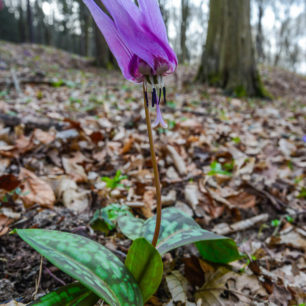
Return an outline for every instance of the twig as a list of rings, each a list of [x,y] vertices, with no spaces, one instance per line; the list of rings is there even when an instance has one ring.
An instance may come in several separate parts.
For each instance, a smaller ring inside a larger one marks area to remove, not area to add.
[[[41,280],[42,270],[43,260],[43,256],[41,256],[40,266],[38,278],[35,285],[35,290],[33,294],[34,299],[36,299],[36,296],[38,292],[40,286]]]
[[[150,146],[151,158],[153,167],[154,175],[154,179],[156,191],[157,206],[156,213],[156,222],[154,234],[152,242],[152,244],[155,248],[156,246],[159,235],[161,223],[162,206],[161,199],[161,189],[160,185],[158,168],[154,147],[154,142],[152,132],[150,117],[150,115],[145,96],[145,86],[143,83],[144,104],[146,119],[147,128],[148,132]]]
[[[212,231],[218,234],[224,235],[235,232],[245,230],[251,227],[260,222],[265,222],[268,220],[269,216],[268,214],[262,214],[257,216],[235,223],[231,225],[227,225],[227,224],[221,228],[218,226],[214,227]]]
[[[11,75],[12,75],[13,82],[15,89],[19,96],[22,93],[21,90],[19,81],[15,70],[12,67],[11,71]]]
[[[259,302],[262,302],[262,300],[258,298],[256,298],[253,296],[251,297],[246,294],[243,293],[237,290],[235,290],[227,288],[223,287],[225,288],[219,287],[221,288],[216,287],[214,288],[204,288],[199,290],[199,292],[207,291],[211,291],[215,290],[231,292],[231,293],[243,296],[250,300],[255,300]]]
[[[67,284],[62,280],[55,276],[51,271],[51,270],[46,267],[45,268],[46,272],[53,278],[64,286]]]

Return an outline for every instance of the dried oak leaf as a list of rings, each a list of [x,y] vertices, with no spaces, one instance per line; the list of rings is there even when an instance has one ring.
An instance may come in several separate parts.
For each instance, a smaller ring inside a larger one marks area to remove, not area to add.
[[[240,192],[239,194],[228,197],[227,200],[231,203],[233,207],[235,207],[243,209],[248,209],[254,207],[256,203],[256,197],[246,192]]]
[[[85,161],[81,154],[76,154],[75,157],[71,158],[62,157],[62,163],[66,173],[70,175],[72,179],[76,182],[87,182],[88,178],[83,167],[78,163],[81,163]]]
[[[20,185],[20,181],[15,175],[11,174],[5,174],[0,177],[0,189],[3,189],[7,191],[11,191],[15,189]]]
[[[50,185],[43,180],[39,178],[32,172],[24,168],[21,167],[19,177],[23,184],[23,193],[21,197],[26,208],[33,206],[34,204],[38,204],[43,207],[49,208],[53,208],[54,204],[56,200],[54,193]]]
[[[224,267],[219,267],[215,272],[210,274],[207,280],[204,285],[200,288],[196,294],[196,298],[197,302],[201,302],[208,306],[213,305],[226,305],[230,303],[236,305],[247,305],[256,299],[266,298],[267,294],[255,275],[240,274],[236,273]]]

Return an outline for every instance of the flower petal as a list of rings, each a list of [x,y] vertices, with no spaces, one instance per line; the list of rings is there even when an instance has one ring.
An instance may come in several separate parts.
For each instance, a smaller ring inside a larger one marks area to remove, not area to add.
[[[156,119],[152,125],[153,128],[158,127],[156,126],[160,125],[164,128],[166,129],[168,126],[163,119],[162,116],[159,104],[158,102],[156,105],[156,112],[157,116]]]
[[[83,0],[86,5],[90,11],[98,27],[102,33],[111,51],[117,60],[119,66],[125,78],[130,80],[134,80],[129,71],[129,64],[132,58],[133,54],[131,51],[122,40],[114,23],[108,15],[104,13],[100,7],[96,4],[94,0]]]
[[[144,19],[146,23],[153,33],[157,34],[162,40],[168,43],[168,41],[166,29],[157,0],[138,0],[141,11]]]
[[[126,46],[135,54],[149,65],[154,70],[154,58],[158,57],[166,59],[168,58],[166,51],[160,43],[160,39],[156,39],[156,36],[142,26],[145,22],[141,22],[141,10],[130,0],[101,0],[112,17],[113,19],[119,34]]]

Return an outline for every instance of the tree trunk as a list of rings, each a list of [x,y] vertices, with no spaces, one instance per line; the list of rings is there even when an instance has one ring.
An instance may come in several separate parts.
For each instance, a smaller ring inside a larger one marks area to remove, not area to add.
[[[31,44],[32,43],[34,42],[33,29],[33,20],[31,7],[30,0],[27,0],[27,22],[28,36],[28,40]]]
[[[263,39],[262,21],[264,9],[264,6],[263,1],[265,0],[258,0],[258,21],[257,25],[256,42],[256,48],[258,60],[262,61],[265,57],[263,47]]]
[[[26,38],[25,27],[24,16],[23,7],[22,9],[22,4],[20,1],[18,8],[19,13],[18,26],[19,30],[20,42],[25,42]]]
[[[189,0],[181,0],[181,19],[180,38],[180,45],[181,49],[180,56],[180,62],[183,63],[189,58],[188,50],[186,44],[186,33],[188,24],[189,12]]]
[[[210,0],[210,12],[208,30],[206,42],[202,58],[202,62],[197,77],[199,81],[206,81],[210,84],[218,85],[225,89],[228,94],[234,94],[238,96],[264,96],[263,89],[256,68],[251,34],[250,17],[250,0]]]

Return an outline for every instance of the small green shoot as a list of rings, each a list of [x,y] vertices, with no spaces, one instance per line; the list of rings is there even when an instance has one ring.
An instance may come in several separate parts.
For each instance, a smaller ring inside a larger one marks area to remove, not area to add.
[[[223,169],[221,164],[216,161],[213,161],[210,166],[210,168],[211,170],[206,174],[210,176],[217,175],[224,175],[229,176],[233,175],[229,172]]]
[[[240,137],[233,137],[232,140],[235,144],[239,144],[241,141]]]
[[[292,223],[294,222],[294,218],[292,216],[288,215],[284,218],[286,218],[287,222]]]
[[[301,198],[306,199],[306,187],[302,187],[302,188],[298,196],[296,196],[300,199],[303,199]]]
[[[167,101],[166,106],[168,106],[170,108],[176,108],[176,103],[172,101]]]
[[[101,180],[106,183],[106,186],[112,190],[119,187],[124,187],[126,186],[120,183],[123,180],[129,178],[125,175],[121,175],[121,171],[119,170],[117,170],[116,175],[112,178],[106,177],[102,177]]]
[[[280,225],[281,221],[279,219],[275,219],[271,221],[271,226],[274,227],[278,227]]]

